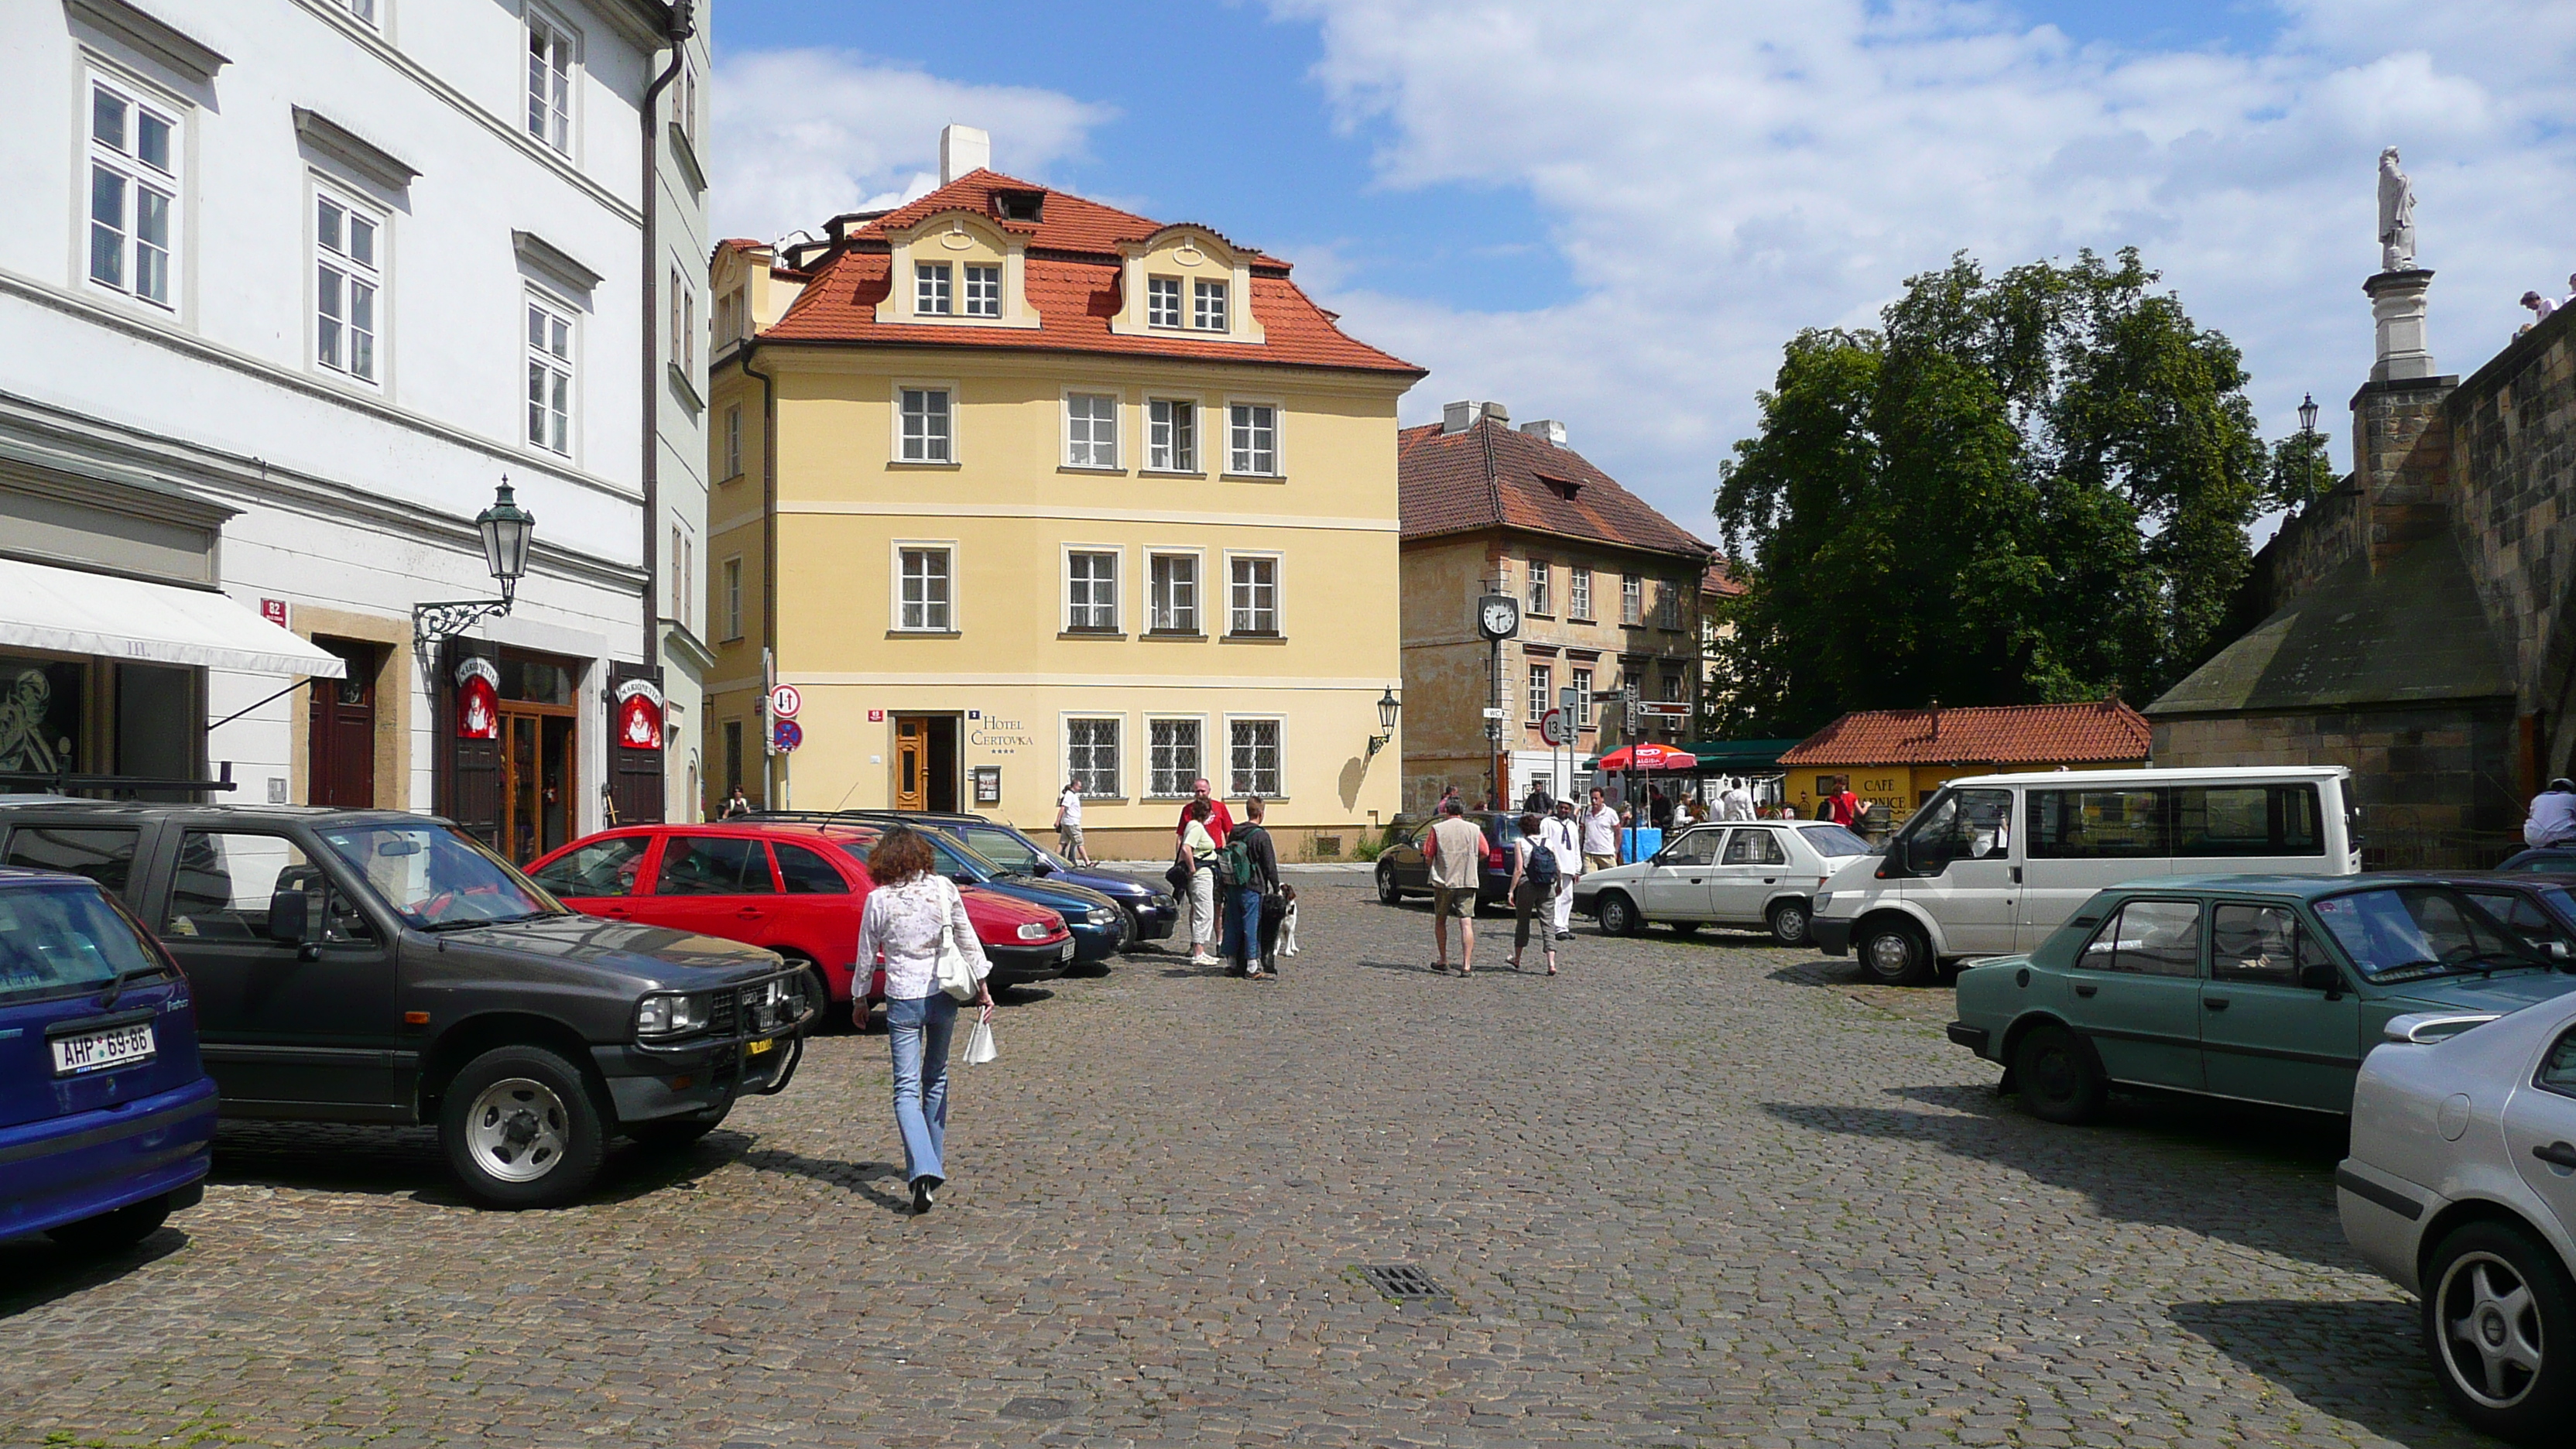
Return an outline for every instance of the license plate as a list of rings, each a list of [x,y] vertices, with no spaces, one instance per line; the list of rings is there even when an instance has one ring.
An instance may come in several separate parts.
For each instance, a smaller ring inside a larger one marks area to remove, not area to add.
[[[747,1055],[756,1056],[769,1052],[775,1045],[775,1038],[765,1038],[751,1041],[747,1046]]]
[[[1075,943],[1069,940],[1059,947],[1059,960],[1071,960],[1075,953]]]
[[[50,1042],[55,1075],[72,1075],[117,1067],[154,1058],[157,1049],[150,1021],[57,1039]]]

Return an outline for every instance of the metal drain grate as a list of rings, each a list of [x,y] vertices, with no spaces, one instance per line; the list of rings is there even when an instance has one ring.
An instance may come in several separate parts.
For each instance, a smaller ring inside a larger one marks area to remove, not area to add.
[[[1359,1270],[1364,1278],[1384,1296],[1399,1301],[1446,1300],[1451,1296],[1420,1268],[1412,1265],[1364,1265]]]
[[[1063,1398],[1020,1397],[1008,1401],[1000,1411],[1003,1416],[1031,1420],[1045,1420],[1067,1417],[1072,1411],[1072,1404]]]

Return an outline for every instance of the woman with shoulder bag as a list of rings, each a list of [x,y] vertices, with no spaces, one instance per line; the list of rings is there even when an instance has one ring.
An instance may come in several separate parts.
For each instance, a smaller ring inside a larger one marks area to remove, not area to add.
[[[947,1175],[942,1154],[947,1106],[947,1060],[960,999],[974,999],[987,1019],[993,1004],[986,980],[990,969],[956,886],[937,872],[931,844],[915,830],[900,825],[889,828],[865,859],[873,884],[862,912],[856,955],[863,978],[881,956],[886,972],[885,991],[895,1113],[916,1215],[928,1212]]]
[[[1211,950],[1220,940],[1215,873],[1217,843],[1207,824],[1213,813],[1207,801],[1194,800],[1184,807],[1184,821],[1175,851],[1175,869],[1186,873],[1192,942],[1191,966],[1199,967],[1218,965],[1220,960]]]

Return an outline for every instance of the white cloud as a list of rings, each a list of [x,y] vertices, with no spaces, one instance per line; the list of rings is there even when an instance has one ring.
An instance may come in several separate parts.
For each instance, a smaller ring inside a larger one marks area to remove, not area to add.
[[[1342,125],[1385,137],[1376,164],[1386,186],[1520,187],[1532,198],[1577,287],[1573,300],[1540,308],[1438,306],[1354,286],[1324,289],[1353,332],[1435,370],[1407,403],[1408,418],[1432,417],[1443,399],[1474,395],[1569,421],[1577,446],[1685,523],[1703,529],[1717,460],[1754,422],[1753,392],[1771,381],[1781,343],[1804,325],[1868,325],[1905,279],[1965,248],[1992,267],[2136,243],[2196,318],[2244,347],[2267,427],[2288,432],[2300,394],[2313,390],[2333,421],[2370,364],[2371,320],[2358,284],[2375,267],[2373,174],[2380,145],[2400,144],[2417,187],[2421,262],[2441,272],[2432,295],[2435,355],[2451,371],[2474,369],[2526,318],[2513,301],[2576,267],[2567,214],[2576,191],[2576,136],[2562,123],[2566,78],[2576,57],[2576,7],[2547,0],[2292,0],[2267,50],[2143,52],[2077,42],[1993,5],[1822,0],[1796,5],[1570,6],[1548,0],[1274,0],[1275,10],[1320,24],[1325,53],[1316,70]]]
[[[1115,115],[1112,110],[1040,88],[961,84],[847,51],[804,49],[738,52],[718,65],[714,89],[714,222],[719,235],[772,240],[842,212],[899,203],[936,186],[938,128],[951,122],[979,127],[999,137],[993,165],[1006,173],[1040,180],[1051,163],[1082,155],[1089,132]]]

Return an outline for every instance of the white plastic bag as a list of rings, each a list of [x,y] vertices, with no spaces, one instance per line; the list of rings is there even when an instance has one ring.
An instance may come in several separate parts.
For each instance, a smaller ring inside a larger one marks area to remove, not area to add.
[[[997,1059],[998,1053],[995,1037],[988,1017],[979,1017],[970,1034],[964,1057],[966,1064],[977,1065],[991,1062]]]

